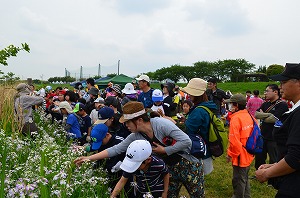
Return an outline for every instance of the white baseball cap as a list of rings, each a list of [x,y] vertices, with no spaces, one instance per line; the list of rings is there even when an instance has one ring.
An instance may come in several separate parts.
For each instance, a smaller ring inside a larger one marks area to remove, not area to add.
[[[148,141],[144,140],[135,140],[129,145],[126,152],[126,156],[120,166],[121,169],[126,172],[131,173],[135,172],[140,166],[142,163],[144,161],[150,156],[152,152],[152,148],[150,143]]]
[[[143,80],[149,82],[150,82],[150,78],[146,75],[142,75],[138,78],[135,79],[139,81]]]
[[[163,95],[161,90],[157,89],[155,89],[152,94],[152,101],[155,102],[159,102],[163,101]]]

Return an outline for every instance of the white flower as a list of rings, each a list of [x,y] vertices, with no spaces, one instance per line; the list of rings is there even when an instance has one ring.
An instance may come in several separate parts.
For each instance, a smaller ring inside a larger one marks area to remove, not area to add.
[[[143,195],[143,198],[154,198],[150,192],[147,192],[147,193]]]
[[[64,180],[60,180],[60,185],[65,185],[66,183],[66,181]]]

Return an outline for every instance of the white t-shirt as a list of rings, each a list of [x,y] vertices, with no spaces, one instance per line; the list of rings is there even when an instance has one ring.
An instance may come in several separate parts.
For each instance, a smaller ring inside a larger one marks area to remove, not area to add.
[[[162,105],[158,106],[154,105],[151,107],[152,110],[157,112],[158,109],[161,109],[163,113],[163,115],[164,113],[165,115],[164,110]]]

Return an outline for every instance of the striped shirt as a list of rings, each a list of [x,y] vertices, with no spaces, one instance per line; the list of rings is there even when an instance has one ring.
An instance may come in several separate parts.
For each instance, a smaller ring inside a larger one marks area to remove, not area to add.
[[[138,191],[142,193],[146,193],[150,191],[152,193],[156,193],[161,192],[161,194],[164,190],[164,177],[168,172],[167,166],[165,165],[164,161],[156,156],[151,156],[152,158],[151,164],[146,172],[141,171],[143,170],[138,170],[133,173],[128,173],[124,171],[123,172],[123,176],[126,178],[130,178],[128,177],[132,174],[136,176],[137,187]]]

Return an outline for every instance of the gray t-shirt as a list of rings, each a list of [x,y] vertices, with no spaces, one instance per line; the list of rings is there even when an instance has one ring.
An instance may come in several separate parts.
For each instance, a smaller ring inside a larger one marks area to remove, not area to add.
[[[199,162],[199,160],[190,154],[189,155],[190,151],[192,144],[192,143],[188,135],[181,130],[173,123],[169,120],[164,118],[157,117],[155,118],[151,118],[150,121],[154,134],[154,135],[163,145],[163,138],[168,136],[171,137],[176,140],[176,143],[172,146],[166,146],[165,149],[167,155],[170,155],[174,153],[180,152],[179,155],[188,160],[194,162]],[[146,139],[138,132],[134,132],[136,133],[131,133],[125,140],[118,144],[114,146],[107,149],[108,155],[110,157],[112,157],[122,153],[122,152],[126,152],[127,148],[132,141],[137,140]]]

